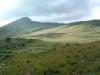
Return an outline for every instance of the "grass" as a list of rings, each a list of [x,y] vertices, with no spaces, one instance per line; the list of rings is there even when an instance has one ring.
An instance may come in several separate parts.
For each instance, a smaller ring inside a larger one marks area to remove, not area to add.
[[[100,25],[91,24],[90,22],[90,24],[84,23],[78,23],[80,24],[68,25],[63,25],[56,27],[42,30],[30,33],[26,35],[22,36],[22,38],[30,38],[28,39],[37,38],[43,40],[49,42],[47,41],[52,42],[74,42],[83,43],[98,41],[99,40],[100,42]],[[55,34],[57,35],[52,35]],[[53,38],[50,38],[51,37]]]
[[[0,75],[100,75],[100,42],[96,42],[84,44],[72,43],[54,43],[38,41],[39,40],[29,42],[29,39],[25,47],[22,47],[8,49],[13,52],[18,50],[19,51],[23,49],[24,51],[24,49],[32,47],[32,49],[37,49],[36,52],[38,49],[39,45],[40,47],[39,49],[41,49],[45,51],[34,53],[35,52],[30,52],[30,50],[29,50],[26,52],[17,53],[13,55],[12,55],[8,58],[1,61],[0,64]],[[35,48],[33,47],[34,45],[35,47]]]

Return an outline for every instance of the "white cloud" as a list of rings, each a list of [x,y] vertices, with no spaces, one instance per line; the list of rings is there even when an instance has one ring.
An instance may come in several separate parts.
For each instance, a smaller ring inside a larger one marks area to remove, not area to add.
[[[30,16],[30,18],[34,21],[47,22],[61,22],[64,23],[62,22],[66,23],[64,22],[68,23],[66,22],[70,20],[73,18],[75,20],[79,19],[78,20],[80,19],[80,16],[84,15],[84,12],[80,10],[81,11],[75,11],[71,13],[54,13],[44,16]],[[78,17],[78,18],[77,19],[77,17]]]
[[[0,6],[1,4],[0,8],[1,12],[0,10],[0,20],[1,20],[0,22],[5,22],[6,24],[6,19],[8,23],[9,18],[25,17],[26,17],[26,16],[31,18],[32,20],[46,22],[44,21],[49,22],[47,21],[52,22],[66,22],[73,21],[84,20],[95,19],[95,18],[99,19],[100,15],[99,16],[100,11],[99,6],[100,8],[100,0],[5,0],[0,0]],[[11,1],[12,2],[7,2],[7,1]],[[4,6],[4,10],[3,8],[2,6]],[[16,2],[14,3],[13,1],[14,1]],[[6,5],[8,6],[5,6]]]
[[[44,21],[53,22],[57,22],[57,20],[64,18],[68,15],[64,13],[60,14],[52,13],[52,14],[45,16],[34,16],[30,17],[32,20],[37,21],[46,22]]]
[[[0,20],[0,27],[4,26],[5,25],[14,21],[19,18],[10,18],[12,19],[4,20]]]
[[[92,17],[95,19],[100,19],[100,7],[94,7],[92,10]]]
[[[67,1],[69,0],[51,0],[52,2],[51,1],[51,6],[57,6],[61,5]]]
[[[15,0],[0,0],[0,16],[4,14],[3,13],[7,12],[14,4],[15,2]]]
[[[99,3],[100,1],[100,0],[92,0],[96,3]]]

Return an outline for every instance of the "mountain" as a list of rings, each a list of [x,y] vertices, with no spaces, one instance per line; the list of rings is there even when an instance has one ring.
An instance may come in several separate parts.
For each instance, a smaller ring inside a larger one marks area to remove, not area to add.
[[[81,43],[86,42],[92,42],[100,40],[100,20],[95,20],[85,21],[81,21],[67,24],[59,23],[55,23],[41,22],[37,22],[33,21],[27,17],[25,17],[20,19],[19,19],[15,21],[0,28],[0,39],[4,39],[8,37],[22,38],[27,39],[34,39],[34,38],[46,41],[59,42],[81,42],[79,43],[83,42]]]
[[[29,18],[22,18],[20,19],[15,21],[1,28],[0,29],[0,38],[12,37],[16,37],[14,38],[4,40],[0,40],[0,75],[100,75],[100,21],[98,20],[85,21],[77,22],[72,23],[64,25],[65,24],[49,23],[43,23],[31,21]],[[92,43],[87,43],[87,42],[91,42]],[[92,42],[95,41],[97,42]]]
[[[83,42],[81,43],[86,42],[91,42],[100,40],[100,20],[91,20],[89,21],[84,21],[76,22],[65,25],[61,25],[57,27],[46,29],[34,32],[24,36],[24,38],[38,38],[46,41],[59,42]]]
[[[52,27],[58,26],[61,24],[55,23],[49,23],[37,22],[33,21],[27,17],[26,17],[19,19],[2,27],[0,29],[0,39],[3,39],[7,37],[13,37],[17,36],[15,37],[19,36],[30,33],[31,32],[37,31],[47,28],[45,29]]]

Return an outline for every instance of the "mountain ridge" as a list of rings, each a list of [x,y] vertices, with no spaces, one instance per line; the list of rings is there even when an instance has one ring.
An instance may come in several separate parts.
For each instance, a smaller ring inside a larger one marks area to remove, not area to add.
[[[64,42],[68,41],[67,42],[69,41],[70,42],[76,41],[75,42],[79,41],[80,42],[85,42],[83,41],[87,42],[99,40],[100,36],[100,20],[95,20],[83,21],[75,22],[67,24],[61,23],[55,23],[43,22],[39,22],[33,21],[29,18],[28,17],[25,17],[21,18],[15,21],[8,24],[7,25],[0,28],[0,39],[4,39],[8,37],[21,38],[28,39],[32,38],[31,39],[37,38],[38,39],[49,41],[47,40],[52,41]]]
[[[4,38],[3,39],[7,37],[19,36],[27,33],[37,31],[42,29],[47,28],[58,26],[61,24],[55,23],[44,23],[33,21],[29,18],[28,17],[24,17],[22,18],[21,18],[17,20],[15,20],[15,21],[8,24],[0,28],[0,38]]]
[[[82,42],[80,43],[87,42],[92,42],[100,40],[100,21],[98,20],[92,20],[88,21],[84,21],[80,22],[68,23],[70,24],[63,25],[53,28],[46,29],[31,33],[27,35],[25,35],[21,38],[28,38],[26,39],[34,38],[32,39],[37,38],[45,41],[58,42]]]

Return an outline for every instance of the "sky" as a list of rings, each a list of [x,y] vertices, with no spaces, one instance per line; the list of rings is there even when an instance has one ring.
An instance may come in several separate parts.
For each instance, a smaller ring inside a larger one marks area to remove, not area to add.
[[[6,24],[11,22],[17,19],[24,17],[28,17],[32,19],[33,21],[48,22],[54,22],[67,23],[77,21],[85,20],[100,19],[100,0],[0,0],[0,26],[6,25]]]

